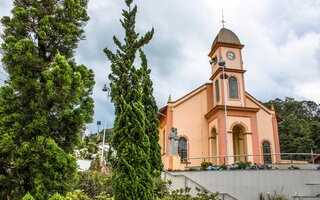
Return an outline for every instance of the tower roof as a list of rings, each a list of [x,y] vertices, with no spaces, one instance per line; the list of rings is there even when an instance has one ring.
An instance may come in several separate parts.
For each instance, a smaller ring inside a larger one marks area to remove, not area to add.
[[[219,32],[217,36],[215,38],[212,45],[212,50],[216,44],[219,43],[224,43],[238,45],[243,45],[240,42],[240,41],[236,34],[231,31],[231,30],[224,28],[222,28]]]

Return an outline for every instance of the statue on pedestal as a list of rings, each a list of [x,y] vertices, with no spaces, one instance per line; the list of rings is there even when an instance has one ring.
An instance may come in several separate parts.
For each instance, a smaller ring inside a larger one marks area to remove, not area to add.
[[[168,137],[169,141],[169,150],[168,155],[178,155],[177,152],[177,148],[176,141],[179,140],[178,134],[177,132],[177,128],[172,127]]]

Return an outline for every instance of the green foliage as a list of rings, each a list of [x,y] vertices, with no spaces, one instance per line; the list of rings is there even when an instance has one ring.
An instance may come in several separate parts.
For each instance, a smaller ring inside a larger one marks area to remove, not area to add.
[[[219,170],[226,170],[228,168],[227,165],[223,164],[219,167]]]
[[[29,194],[31,193],[27,193],[22,199],[23,200],[35,200],[33,196],[31,195]]]
[[[136,69],[133,64],[139,49],[150,41],[153,35],[153,29],[138,39],[139,34],[135,32],[135,19],[137,11],[137,6],[131,7],[132,0],[126,0],[128,10],[123,10],[124,19],[120,20],[123,28],[125,29],[125,34],[124,43],[121,43],[114,35],[113,39],[118,48],[115,54],[106,48],[104,51],[111,62],[111,74],[108,76],[111,81],[111,98],[115,106],[115,113],[114,132],[111,143],[116,152],[116,158],[112,165],[114,169],[112,177],[112,185],[115,192],[115,199],[120,200],[125,199],[129,200],[142,199],[148,200],[153,198],[153,182],[151,174],[150,161],[150,140],[145,130],[146,116],[142,102],[141,71]]]
[[[273,193],[268,192],[264,194],[265,193],[260,193],[259,196],[259,200],[289,200],[289,198],[285,196],[282,192],[278,192],[277,190],[274,190]]]
[[[316,153],[320,153],[320,105],[318,105],[312,101],[298,101],[290,97],[286,97],[285,100],[278,99],[272,100],[264,104],[270,108],[273,103],[277,116],[283,118],[283,120],[278,126],[279,135],[280,143],[280,148],[282,153],[309,153],[312,149]],[[293,158],[296,159],[310,159],[305,157],[301,157],[299,158]],[[289,159],[284,157],[282,158]]]
[[[146,116],[145,125],[145,131],[149,138],[150,144],[150,163],[151,167],[150,169],[152,173],[155,170],[162,171],[163,167],[161,156],[161,147],[159,143],[159,132],[158,128],[159,124],[159,121],[156,116],[158,112],[158,108],[155,99],[153,95],[153,84],[150,78],[151,69],[148,69],[148,65],[146,56],[142,50],[139,50],[141,61],[141,68],[140,70],[142,78],[142,103],[144,108],[144,112]]]
[[[1,46],[3,53],[2,61],[4,70],[8,73],[8,80],[5,86],[0,87],[0,198],[21,199],[28,191],[37,199],[45,199],[50,195],[56,192],[63,194],[72,189],[76,181],[76,168],[75,159],[69,154],[80,141],[80,134],[87,123],[92,122],[93,108],[93,101],[90,96],[94,85],[94,77],[93,72],[82,65],[77,65],[74,60],[74,51],[80,40],[84,38],[84,26],[89,19],[86,10],[87,0],[52,0],[48,1],[28,0],[14,0],[14,6],[11,12],[13,17],[2,17],[1,22],[4,27],[4,31],[2,35],[3,42]]]
[[[246,168],[251,166],[252,163],[249,161],[244,162],[242,161],[238,161],[237,164],[239,167],[239,169],[246,169]]]
[[[201,170],[206,170],[210,165],[212,168],[213,164],[210,162],[202,162],[201,165]]]
[[[69,154],[67,154],[60,148],[56,144],[52,139],[48,139],[41,136],[29,141],[25,141],[21,144],[20,148],[13,153],[15,159],[13,164],[11,165],[9,177],[13,177],[8,184],[9,189],[12,199],[19,199],[29,191],[36,199],[47,199],[50,194],[54,191],[63,194],[73,189],[77,183],[78,180],[76,174],[77,166],[75,158]]]
[[[197,196],[194,197],[189,194],[191,188],[186,187],[185,189],[181,189],[177,190],[171,192],[171,194],[163,198],[163,200],[219,200],[218,195],[219,195],[218,191],[217,193],[210,194],[208,191],[204,190],[202,192],[200,188],[196,188],[197,192]]]
[[[91,200],[91,198],[89,198],[82,190],[78,190],[76,191],[70,192],[65,196],[67,197],[62,196],[58,193],[54,194],[49,200]]]
[[[154,179],[153,177],[154,183],[154,190],[155,200],[156,198],[160,198],[160,199],[164,197],[169,195],[169,186],[173,183],[170,180],[167,182],[161,179],[161,177],[159,176],[154,175]]]
[[[99,195],[104,192],[112,196],[114,192],[113,191],[111,187],[111,178],[110,176],[103,173],[94,172],[90,171],[85,171],[87,172],[79,172],[79,183],[77,187],[77,188],[81,190],[91,198],[95,198],[94,197]]]

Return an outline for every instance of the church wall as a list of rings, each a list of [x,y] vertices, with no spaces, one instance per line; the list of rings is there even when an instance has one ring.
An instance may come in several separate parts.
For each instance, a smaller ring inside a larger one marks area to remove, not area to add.
[[[212,84],[213,100],[213,107],[215,107],[217,105],[221,105],[224,97],[223,96],[223,85],[222,85],[223,83],[219,77],[215,77],[217,78],[213,79]],[[219,88],[220,98],[218,102],[217,103],[217,99],[216,95],[217,97],[215,82],[216,84],[216,80],[220,81],[219,82]]]
[[[209,123],[208,136],[208,156],[215,156],[215,155],[212,154],[214,147],[216,150],[217,157],[218,155],[219,156],[219,142],[218,122],[218,118],[216,118]],[[215,145],[212,145],[210,138],[212,139],[212,137],[211,133],[214,128],[216,131]],[[218,159],[214,158],[216,159],[211,158],[213,159],[210,159],[210,162],[217,163],[218,163]]]
[[[254,108],[259,108],[259,106],[255,103],[251,101],[251,100],[246,97],[246,103],[247,107]]]
[[[165,154],[166,153],[165,151],[165,147],[163,147],[164,142],[166,142],[166,138],[168,137],[168,133],[165,132],[165,137],[163,137],[164,134],[163,133],[166,129],[166,125],[163,126],[158,128],[159,132],[159,143],[161,147],[161,154]]]
[[[262,144],[263,141],[266,140],[270,142],[271,148],[271,153],[275,153],[275,149],[273,132],[272,119],[272,115],[261,109],[260,110],[257,114],[258,124],[259,140],[259,144],[260,152],[263,153]],[[274,157],[273,155],[272,160],[275,161],[275,156]]]
[[[271,149],[271,153],[280,153],[278,141],[278,139],[279,138],[275,138],[275,134],[274,132],[277,132],[277,128],[273,121],[277,121],[274,119],[275,113],[276,112],[267,109],[260,106],[255,102],[249,98],[247,96],[247,106],[250,107],[257,107],[262,108],[258,111],[257,116],[258,123],[259,143],[259,149],[260,153],[263,153],[262,142],[266,140],[270,143]],[[272,160],[273,162],[277,161],[278,163],[281,159],[280,156],[274,156],[276,155],[272,156]],[[263,159],[261,156],[261,160],[263,163]],[[276,137],[278,137],[278,135],[276,135]]]
[[[189,99],[173,107],[173,127],[177,128],[178,134],[180,136],[186,136],[189,146],[188,153],[188,157],[192,157],[207,156],[208,154],[208,127],[206,119],[204,116],[207,112],[207,94],[206,90],[202,90],[202,91],[189,98]]]

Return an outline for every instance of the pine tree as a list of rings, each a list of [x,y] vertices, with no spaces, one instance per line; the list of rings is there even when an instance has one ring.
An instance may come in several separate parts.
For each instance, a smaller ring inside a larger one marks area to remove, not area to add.
[[[94,83],[94,77],[93,72],[82,65],[77,65],[74,59],[74,51],[80,40],[84,38],[84,26],[89,19],[86,10],[88,0],[48,0],[44,1],[32,0],[14,0],[14,7],[12,11],[12,17],[2,17],[1,22],[5,28],[2,36],[3,42],[1,46],[3,54],[2,61],[4,69],[8,74],[7,84],[0,88],[0,198],[7,196],[13,199],[19,199],[28,192],[39,199],[47,199],[41,194],[49,195],[53,192],[65,193],[76,184],[76,166],[75,161],[70,154],[80,140],[80,133],[87,123],[92,122],[93,108],[93,101],[90,96]],[[28,165],[24,164],[25,159],[29,161]]]
[[[142,96],[141,77],[140,73],[133,64],[138,50],[150,41],[154,32],[153,28],[142,37],[138,38],[139,34],[135,32],[135,18],[137,11],[137,6],[131,9],[132,0],[125,0],[128,10],[123,10],[124,20],[120,20],[125,32],[124,45],[114,36],[113,39],[118,48],[115,54],[106,48],[104,51],[111,62],[111,68],[112,72],[109,76],[111,83],[111,98],[115,106],[115,110],[116,118],[114,124],[114,133],[111,144],[116,151],[117,158],[114,164],[114,170],[112,178],[112,184],[115,191],[115,200],[125,200],[148,200],[153,198],[153,183],[150,171],[149,157],[150,155],[150,143],[148,135],[145,132],[145,115],[142,103]]]
[[[153,95],[153,84],[151,78],[150,80],[150,75],[151,71],[148,67],[147,59],[145,53],[140,49],[141,66],[142,76],[142,103],[144,107],[144,111],[146,116],[145,125],[145,131],[149,138],[150,144],[150,158],[151,172],[155,172],[153,170],[162,171],[163,167],[161,156],[161,147],[159,143],[159,132],[158,128],[159,124],[159,120],[156,117],[158,109],[155,99]],[[160,175],[159,173],[156,174]]]

